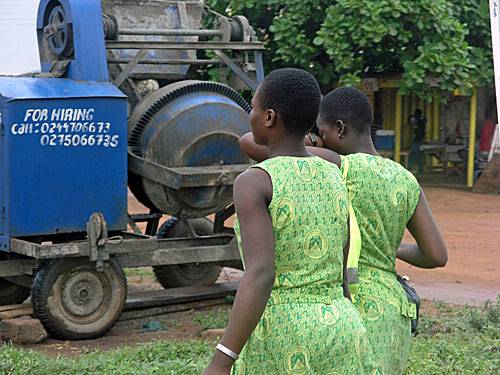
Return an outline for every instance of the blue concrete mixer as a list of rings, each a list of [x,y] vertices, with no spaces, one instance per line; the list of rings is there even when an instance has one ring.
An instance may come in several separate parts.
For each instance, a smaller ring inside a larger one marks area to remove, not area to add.
[[[21,303],[30,293],[34,312],[50,334],[58,338],[79,339],[98,337],[110,329],[120,315],[126,299],[126,280],[122,267],[153,266],[158,279],[164,287],[214,283],[222,265],[239,265],[239,255],[234,234],[223,222],[234,213],[231,193],[234,180],[251,162],[239,151],[238,138],[249,130],[248,115],[251,108],[235,89],[254,89],[263,78],[261,52],[264,48],[244,17],[218,17],[216,30],[200,30],[202,13],[207,11],[202,2],[183,2],[151,1],[139,10],[134,1],[92,0],[41,0],[38,11],[37,28],[42,73],[21,77],[0,77],[0,122],[1,132],[0,198],[2,203],[2,220],[0,236],[0,304]],[[192,79],[192,66],[206,65],[207,61],[197,59],[195,50],[213,50],[217,58],[207,62],[217,65],[234,88],[225,84]],[[149,212],[132,215],[127,212],[127,185]],[[146,233],[141,233],[137,223],[147,221]],[[157,230],[164,214],[172,216]],[[223,50],[234,50],[231,59]],[[214,223],[204,217],[215,214]],[[127,223],[134,231],[127,232]],[[146,29],[136,25],[155,27]]]

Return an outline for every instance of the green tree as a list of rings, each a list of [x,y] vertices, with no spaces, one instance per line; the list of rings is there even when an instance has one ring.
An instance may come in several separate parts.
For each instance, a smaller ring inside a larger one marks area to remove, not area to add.
[[[207,4],[217,11],[245,15],[256,29],[261,40],[266,42],[267,51],[264,58],[266,69],[271,70],[282,67],[297,67],[305,69],[315,75],[322,84],[327,85],[336,80],[345,85],[357,85],[363,76],[394,73],[402,75],[401,94],[413,92],[430,100],[434,94],[444,100],[454,88],[470,88],[474,84],[481,86],[493,84],[493,73],[488,0],[464,0],[338,0],[334,1],[310,0],[234,0],[230,1],[208,0]]]
[[[467,33],[465,39],[469,46],[469,50],[470,64],[474,67],[469,70],[470,76],[470,80],[477,86],[494,86],[494,74],[490,19],[489,0],[451,0],[459,17],[460,21],[466,25]]]

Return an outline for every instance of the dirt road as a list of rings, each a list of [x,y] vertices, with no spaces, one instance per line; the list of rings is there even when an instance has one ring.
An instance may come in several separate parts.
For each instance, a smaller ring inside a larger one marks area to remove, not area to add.
[[[430,299],[435,298],[458,304],[480,304],[489,299],[495,300],[500,292],[500,196],[474,194],[465,190],[424,187],[424,191],[447,246],[449,258],[448,263],[444,268],[428,270],[420,269],[398,261],[397,266],[398,273],[409,276],[411,284],[415,286],[421,297]],[[410,242],[414,241],[410,234],[406,232],[404,240]]]

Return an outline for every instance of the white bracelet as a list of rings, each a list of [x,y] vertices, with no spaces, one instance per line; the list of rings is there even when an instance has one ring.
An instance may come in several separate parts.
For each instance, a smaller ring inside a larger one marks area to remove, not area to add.
[[[236,361],[239,357],[240,356],[228,348],[223,345],[219,343],[216,345],[216,349],[220,351],[230,357]]]

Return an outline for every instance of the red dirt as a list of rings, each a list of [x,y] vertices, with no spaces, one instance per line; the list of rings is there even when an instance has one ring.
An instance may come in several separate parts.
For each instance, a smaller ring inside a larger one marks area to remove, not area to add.
[[[410,282],[417,290],[421,297],[430,299],[434,298],[457,304],[480,304],[489,299],[495,300],[500,293],[500,196],[484,195],[471,193],[465,190],[437,188],[424,188],[425,193],[447,246],[449,258],[447,265],[443,268],[433,269],[420,269],[398,261],[397,266],[398,273],[409,276]],[[404,237],[404,241],[413,242],[412,236],[407,232]]]

